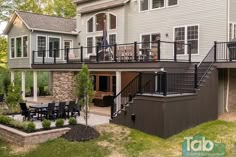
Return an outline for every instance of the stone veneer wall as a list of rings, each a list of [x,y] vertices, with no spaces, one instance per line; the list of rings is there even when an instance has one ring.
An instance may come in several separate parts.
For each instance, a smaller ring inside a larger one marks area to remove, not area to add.
[[[74,100],[75,98],[74,94],[75,80],[75,73],[73,72],[67,72],[62,71],[58,72],[52,72],[53,82],[53,96],[56,102],[57,101],[65,101]]]
[[[71,129],[69,128],[62,128],[45,131],[38,132],[32,133],[27,133],[2,125],[0,125],[0,138],[5,140],[9,142],[23,147],[25,146],[29,146],[34,145],[45,142],[49,140],[55,139],[61,136],[66,133]]]

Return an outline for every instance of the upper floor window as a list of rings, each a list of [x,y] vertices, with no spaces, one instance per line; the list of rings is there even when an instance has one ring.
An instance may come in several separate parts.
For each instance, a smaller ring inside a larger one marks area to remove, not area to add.
[[[236,23],[230,23],[229,26],[229,41],[230,41],[236,38]]]
[[[116,29],[117,25],[117,17],[114,15],[110,13],[99,13],[89,19],[87,22],[87,32],[90,33],[96,31],[103,31],[106,25],[106,28],[112,29]]]
[[[153,9],[168,7],[178,5],[178,0],[140,0],[140,11],[145,11]]]
[[[28,55],[28,37],[26,36],[20,36],[22,37],[11,38],[10,43],[10,57],[12,58],[16,58],[27,57]]]
[[[10,46],[11,58],[15,58],[15,38],[11,38],[10,42]]]
[[[28,51],[28,38],[29,37],[25,36],[23,38],[23,57],[27,57]]]
[[[47,50],[46,49],[46,36],[38,36],[37,39],[37,48],[38,54],[37,52],[38,56],[39,57],[43,57],[43,51]]]
[[[20,37],[16,38],[16,57],[22,57],[22,39],[23,38]]]

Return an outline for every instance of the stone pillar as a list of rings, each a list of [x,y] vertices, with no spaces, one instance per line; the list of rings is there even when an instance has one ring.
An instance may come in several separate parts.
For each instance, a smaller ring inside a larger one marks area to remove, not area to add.
[[[22,80],[21,78],[22,85],[21,83],[22,87],[21,85],[22,97],[24,101],[25,99],[25,80],[26,72],[24,71],[20,74],[22,74]]]
[[[14,83],[15,75],[14,71],[11,71],[11,83]]]
[[[33,99],[36,103],[38,98],[37,95],[37,90],[38,92],[37,88],[38,90],[37,79],[37,71],[33,71]]]
[[[121,90],[121,72],[120,71],[116,71],[116,94],[118,94]],[[116,111],[118,111],[121,107],[121,96],[119,96],[118,98],[117,96],[116,103]]]

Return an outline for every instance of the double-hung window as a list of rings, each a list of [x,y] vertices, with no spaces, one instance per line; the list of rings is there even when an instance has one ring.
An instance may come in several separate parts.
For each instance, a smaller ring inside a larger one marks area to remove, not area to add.
[[[140,5],[139,8],[140,6],[140,11],[146,11],[148,10],[162,8],[169,7],[178,5],[178,0],[139,0]]]
[[[87,53],[89,54],[93,53],[93,37],[88,37],[87,40]]]
[[[23,57],[27,57],[28,53],[28,38],[29,37],[25,36],[23,38]]]
[[[236,23],[230,23],[229,26],[229,41],[230,41],[236,38]]]
[[[21,37],[17,37],[16,40],[16,57],[22,57],[22,38]]]
[[[176,27],[174,30],[174,38],[177,43],[177,54],[188,54],[188,49],[187,44],[191,44],[191,53],[194,54],[198,54],[199,46],[199,26],[197,25],[192,25],[194,26],[190,26]]]

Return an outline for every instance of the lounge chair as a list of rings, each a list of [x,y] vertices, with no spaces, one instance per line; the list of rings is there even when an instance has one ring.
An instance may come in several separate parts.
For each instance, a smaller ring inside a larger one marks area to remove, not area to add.
[[[25,104],[27,103],[20,103],[21,113],[21,114],[23,117],[24,115],[23,120],[31,120],[32,119],[35,114],[36,116],[36,114],[35,110],[32,110],[28,109],[27,105]]]

